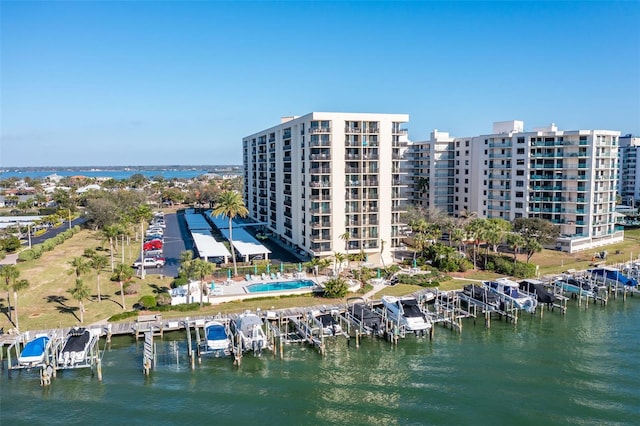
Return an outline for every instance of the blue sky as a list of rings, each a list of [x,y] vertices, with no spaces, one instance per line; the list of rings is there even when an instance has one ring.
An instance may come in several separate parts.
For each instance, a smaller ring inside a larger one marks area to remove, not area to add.
[[[640,135],[640,2],[337,2],[91,1],[36,2],[0,1],[0,167],[29,166],[241,164],[241,137],[278,124],[280,117],[318,111],[409,113],[409,139],[425,140],[434,128],[462,137],[492,132],[492,121],[523,119],[526,130],[555,122],[560,129],[610,129]]]

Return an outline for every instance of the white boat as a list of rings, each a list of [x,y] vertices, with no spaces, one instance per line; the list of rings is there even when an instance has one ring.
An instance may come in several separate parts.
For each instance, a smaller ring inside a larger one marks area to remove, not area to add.
[[[90,365],[91,350],[96,341],[99,337],[99,333],[88,329],[75,327],[69,331],[57,359],[58,366],[68,368],[85,367]]]
[[[45,363],[47,354],[51,345],[51,341],[49,337],[45,335],[41,335],[30,341],[25,345],[18,358],[19,365],[24,366],[37,366]]]
[[[263,349],[268,348],[268,343],[263,328],[263,322],[258,315],[250,312],[246,312],[241,314],[234,320],[231,323],[233,333],[239,336],[242,345],[241,350],[244,352],[253,351],[254,355],[260,354]]]
[[[322,334],[326,336],[335,336],[342,333],[342,329],[339,323],[336,318],[337,313],[333,312],[311,311],[310,316],[314,322],[316,327],[322,330]]]
[[[204,326],[206,342],[206,352],[212,352],[218,355],[230,355],[231,339],[227,332],[225,325],[217,321],[207,321]]]
[[[483,284],[488,290],[493,292],[498,295],[501,301],[507,305],[512,305],[519,309],[529,313],[535,312],[537,306],[537,302],[536,298],[532,296],[519,291],[519,285],[517,282],[504,278],[500,278],[493,281],[483,281]]]
[[[425,313],[420,307],[417,300],[413,297],[404,297],[400,298],[393,296],[383,296],[381,300],[386,311],[390,321],[404,327],[406,331],[415,332],[419,332],[430,329],[432,325],[431,322]]]

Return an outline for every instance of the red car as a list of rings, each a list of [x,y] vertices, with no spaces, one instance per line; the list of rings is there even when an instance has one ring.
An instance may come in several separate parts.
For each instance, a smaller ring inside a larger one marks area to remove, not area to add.
[[[161,250],[163,245],[161,240],[152,240],[143,244],[143,250],[146,251],[157,250]]]

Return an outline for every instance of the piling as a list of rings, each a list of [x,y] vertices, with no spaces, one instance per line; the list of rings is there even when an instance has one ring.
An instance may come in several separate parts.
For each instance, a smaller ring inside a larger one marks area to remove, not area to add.
[[[98,381],[102,382],[102,370],[101,359],[99,356],[96,361],[96,368]]]

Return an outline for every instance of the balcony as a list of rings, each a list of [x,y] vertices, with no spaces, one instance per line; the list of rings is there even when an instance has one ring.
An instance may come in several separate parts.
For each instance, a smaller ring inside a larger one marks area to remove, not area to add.
[[[331,127],[313,127],[308,129],[309,134],[328,133],[332,132],[331,131]]]

